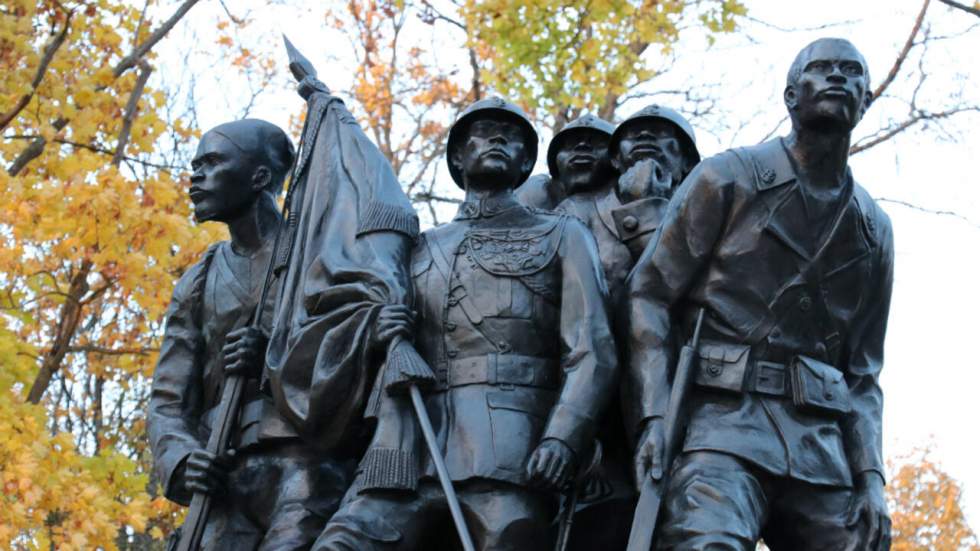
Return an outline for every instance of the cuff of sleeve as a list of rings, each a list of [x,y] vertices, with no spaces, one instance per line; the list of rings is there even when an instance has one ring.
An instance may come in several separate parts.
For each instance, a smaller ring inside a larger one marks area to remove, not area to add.
[[[568,445],[579,458],[583,457],[591,444],[594,430],[594,422],[592,418],[569,406],[560,404],[553,409],[546,429],[541,439],[553,438],[559,440]]]
[[[612,210],[612,214],[621,238],[625,242],[647,233],[654,231],[659,228],[668,202],[667,198],[657,197],[651,197],[631,202]]]
[[[185,463],[190,454],[189,451],[177,456],[172,464],[174,465],[169,471],[164,473],[163,482],[164,495],[168,499],[172,501],[185,506],[189,505],[192,497],[191,493],[187,491],[184,485],[182,473],[185,471]]]
[[[863,449],[857,446],[858,449],[848,454],[849,463],[853,477],[855,478],[862,473],[872,471],[878,473],[885,481],[884,468],[883,462],[879,454],[872,450]]]
[[[375,201],[369,205],[367,211],[361,219],[357,232],[357,236],[378,231],[394,231],[404,234],[413,240],[417,240],[419,233],[419,223],[417,215],[412,211],[407,210],[403,207]]]

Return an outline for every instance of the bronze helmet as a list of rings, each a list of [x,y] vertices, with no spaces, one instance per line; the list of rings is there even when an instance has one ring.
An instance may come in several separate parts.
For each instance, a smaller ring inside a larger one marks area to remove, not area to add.
[[[558,178],[556,159],[560,137],[567,133],[577,129],[588,129],[604,135],[607,138],[611,139],[614,130],[614,126],[605,120],[590,114],[586,114],[572,121],[566,125],[558,132],[553,137],[549,144],[547,155],[547,160],[549,172],[553,178]]]
[[[655,104],[650,104],[635,113],[621,122],[612,134],[609,146],[609,153],[611,157],[616,155],[618,151],[618,144],[625,128],[639,121],[647,119],[657,119],[667,121],[680,131],[683,150],[694,165],[700,161],[700,155],[697,149],[694,131],[692,126],[680,113],[673,109]]]
[[[505,115],[512,119],[522,127],[525,137],[525,145],[529,159],[536,160],[537,156],[538,136],[533,124],[521,108],[498,97],[492,97],[474,102],[463,111],[450,129],[447,141],[447,160],[450,174],[456,184],[460,187],[464,186],[462,176],[452,162],[452,153],[457,143],[462,139],[470,123],[489,112]],[[517,186],[529,177],[533,168],[533,163],[522,175],[521,179]]]

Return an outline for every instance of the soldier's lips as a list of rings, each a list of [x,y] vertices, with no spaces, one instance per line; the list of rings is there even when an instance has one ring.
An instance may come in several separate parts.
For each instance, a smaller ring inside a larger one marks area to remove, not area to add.
[[[594,163],[596,159],[591,155],[575,155],[569,159],[569,162],[573,164],[583,164]]]
[[[660,153],[659,148],[653,146],[643,145],[633,147],[630,151],[630,155],[656,155]]]
[[[511,159],[509,155],[506,151],[495,149],[483,153],[479,156],[482,158],[497,158],[507,160]]]
[[[850,99],[851,95],[849,91],[844,88],[838,87],[833,87],[820,91],[817,95],[818,98],[845,99]]]
[[[208,193],[199,189],[191,188],[189,195],[192,202],[197,203],[207,198]]]

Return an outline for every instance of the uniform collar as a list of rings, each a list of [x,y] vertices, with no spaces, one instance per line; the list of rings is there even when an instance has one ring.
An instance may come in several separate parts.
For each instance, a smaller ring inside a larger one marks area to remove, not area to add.
[[[759,172],[757,180],[757,185],[760,191],[774,188],[796,180],[797,175],[789,156],[783,138],[779,138],[760,145],[758,168]]]
[[[465,201],[461,203],[454,220],[463,220],[483,218],[490,218],[521,205],[512,192],[498,195],[477,201]]]

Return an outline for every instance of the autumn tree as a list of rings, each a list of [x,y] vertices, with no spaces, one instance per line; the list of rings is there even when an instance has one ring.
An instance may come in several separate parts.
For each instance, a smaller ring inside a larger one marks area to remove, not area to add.
[[[145,469],[142,411],[145,392],[130,392],[134,387],[144,389],[152,367],[160,320],[175,279],[215,236],[191,224],[181,172],[153,150],[162,138],[185,143],[195,129],[165,117],[167,94],[151,85],[156,47],[198,2],[191,0],[156,7],[155,2],[12,0],[0,6],[0,157],[4,167],[0,182],[5,200],[0,212],[0,453],[0,482],[4,489],[4,505],[0,509],[0,539],[14,549],[115,549],[131,535],[147,531],[170,508],[146,492],[152,488]],[[152,9],[168,12],[158,19],[149,15]]]
[[[930,448],[925,447],[890,462],[891,479],[886,489],[892,521],[893,551],[976,551],[980,549],[977,537],[967,523],[961,505],[962,489],[959,483],[948,474],[935,459]]]

